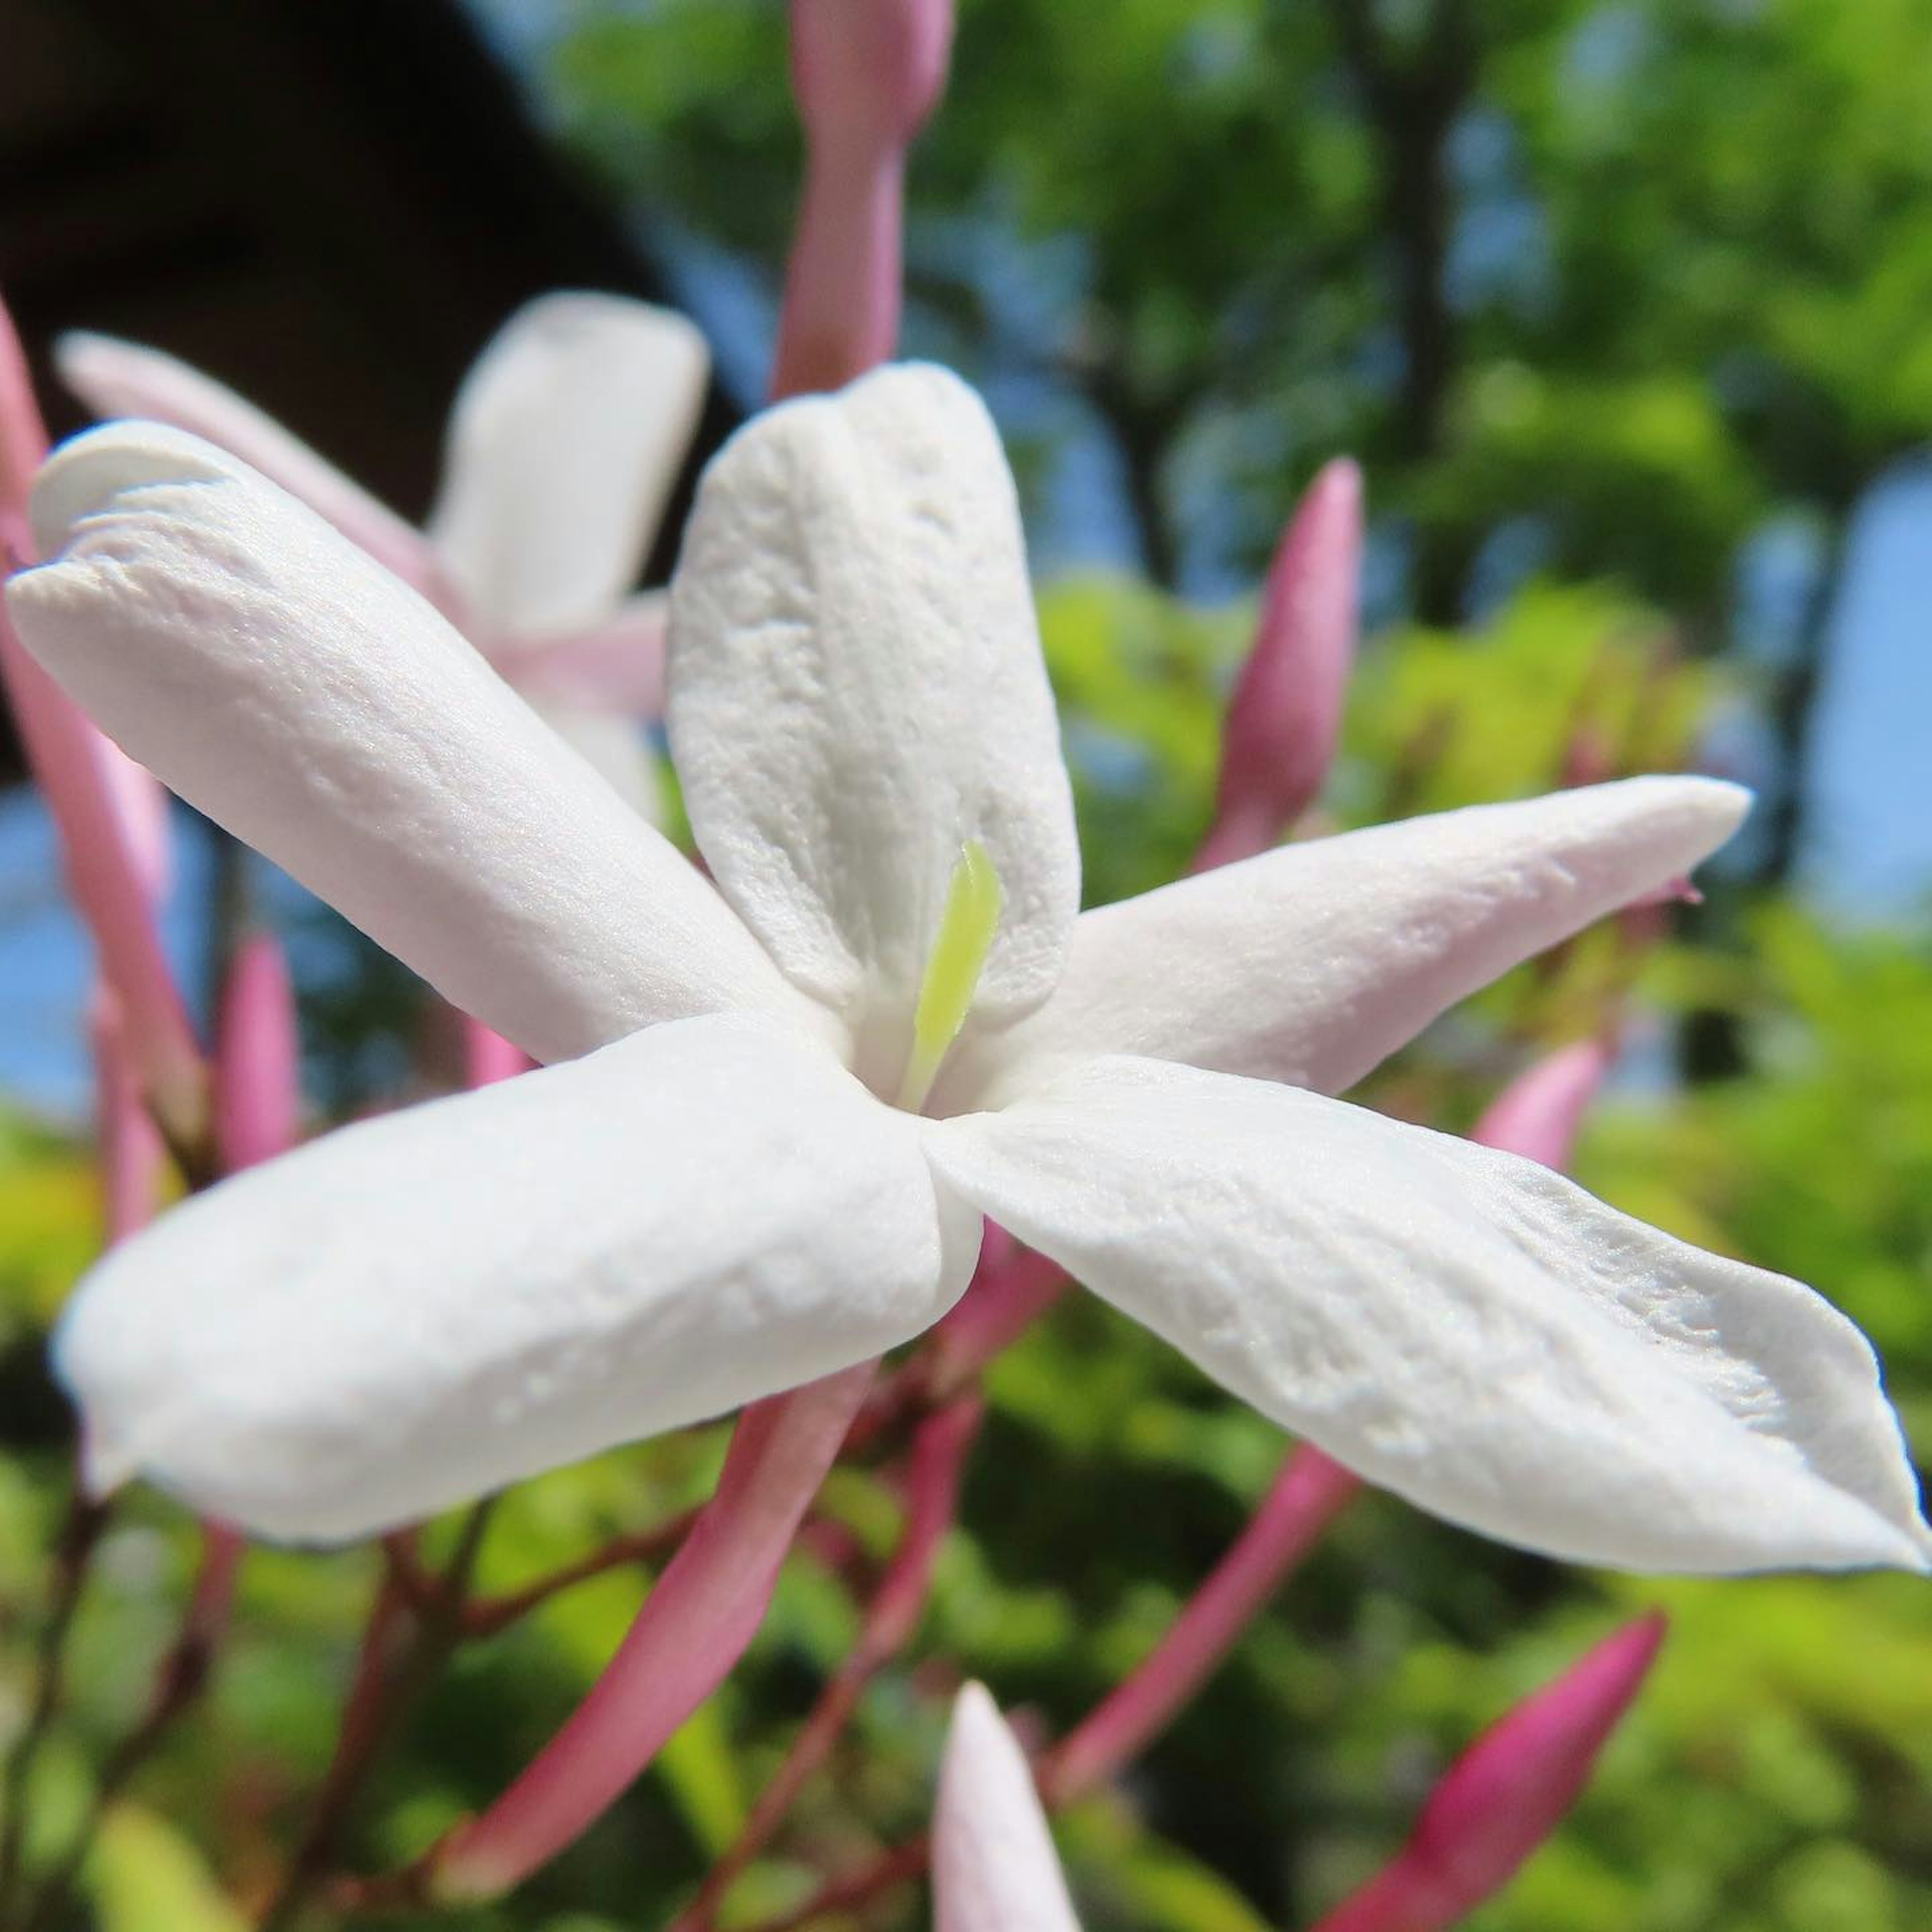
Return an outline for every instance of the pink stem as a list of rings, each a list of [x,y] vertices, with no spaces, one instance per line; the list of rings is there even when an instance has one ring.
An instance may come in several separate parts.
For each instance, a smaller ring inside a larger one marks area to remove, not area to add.
[[[1320,1922],[1316,1932],[1441,1932],[1500,1890],[1547,1838],[1582,1792],[1604,1743],[1642,1684],[1665,1634],[1664,1618],[1655,1614],[1624,1628],[1597,1646],[1555,1683],[1525,1700],[1484,1733],[1452,1766],[1429,1798],[1409,1842],[1388,1867]]]
[[[283,949],[273,935],[260,932],[245,939],[235,952],[223,991],[218,1028],[215,1077],[216,1145],[224,1173],[233,1173],[277,1156],[295,1144],[299,1115],[299,1046],[293,992]]]
[[[158,1207],[162,1177],[167,1164],[166,1150],[142,1098],[139,1081],[125,1050],[118,1012],[111,996],[98,988],[94,1004],[93,1027],[98,1112],[98,1132],[105,1196],[106,1234],[109,1246],[117,1244],[148,1225]]]
[[[712,1924],[726,1892],[781,1824],[803,1786],[832,1750],[868,1682],[909,1639],[925,1606],[940,1546],[956,1515],[962,1467],[984,1413],[976,1396],[956,1400],[926,1418],[914,1437],[903,1534],[866,1616],[860,1636],[812,1712],[779,1768],[760,1793],[737,1840],[710,1873],[674,1932],[694,1932]]]
[[[1360,1480],[1312,1446],[1304,1444],[1291,1451],[1264,1499],[1240,1535],[1144,1662],[1054,1749],[1042,1768],[1040,1783],[1051,1803],[1063,1803],[1087,1791],[1139,1753],[1189,1700],[1301,1558],[1361,1487]]]
[[[205,1068],[183,1003],[161,946],[148,886],[142,832],[125,808],[122,788],[110,763],[119,755],[25,650],[0,608],[0,674],[32,767],[60,836],[70,890],[98,950],[102,972],[118,1005],[125,1046],[159,1124],[179,1148],[197,1147],[206,1124],[207,1086]],[[32,563],[34,552],[27,514],[27,490],[46,446],[24,356],[3,304],[0,306],[0,549],[10,569]]]
[[[787,1550],[862,1401],[875,1365],[868,1364],[747,1408],[738,1424],[715,1496],[656,1585],[614,1658],[577,1712],[502,1797],[479,1819],[459,1829],[431,1856],[430,1889],[440,1900],[496,1897],[564,1849],[617,1798],[736,1664],[763,1622]]]
[[[772,386],[773,399],[838,388],[891,356],[896,344],[899,326],[904,154],[898,148],[813,142],[808,155],[803,195],[787,279]]]
[[[968,1293],[936,1328],[932,1369],[932,1387],[942,1394],[956,1390],[1013,1342],[1072,1285],[1064,1270],[1045,1256],[1008,1241],[997,1256],[992,1255],[989,1232],[988,1251]]]

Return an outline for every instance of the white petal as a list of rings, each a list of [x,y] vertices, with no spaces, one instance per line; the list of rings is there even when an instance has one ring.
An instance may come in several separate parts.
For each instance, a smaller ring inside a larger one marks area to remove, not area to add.
[[[956,1702],[940,1778],[933,1837],[933,1881],[935,1932],[1079,1932],[1026,1757],[984,1688],[969,1682]]]
[[[754,418],[707,470],[673,585],[668,724],[694,836],[719,884],[793,980],[850,1018],[867,1057],[901,1052],[947,888],[966,842],[982,841],[1000,877],[1005,908],[975,1010],[1010,1016],[1038,1003],[1054,983],[1078,900],[1078,865],[1070,794],[1030,602],[1013,486],[993,424],[973,392],[943,370],[908,365],[876,371],[837,396],[792,401]]]
[[[660,1018],[745,1006],[815,1020],[711,888],[548,730],[430,608],[300,506],[212,447],[172,430],[134,424],[109,426],[70,442],[43,472],[33,500],[38,538],[55,562],[11,580],[8,607],[24,642],[110,736],[190,802],[282,865],[464,1008],[542,1060],[568,1057]]]
[[[632,718],[570,704],[532,700],[538,716],[581,757],[632,808],[654,826],[663,824],[664,806],[658,760],[640,725]]]
[[[1535,953],[1682,874],[1725,841],[1748,809],[1749,794],[1734,784],[1700,778],[1649,777],[1454,812],[1284,847],[1082,915],[1075,930],[1064,979],[1050,1002],[1016,1027],[963,1048],[941,1084],[936,1110],[958,1110],[1023,1088],[1027,1063],[1112,1052],[1141,1054],[1334,1092],[1346,1089],[1450,1006]]]
[[[612,1445],[700,1419],[853,1364],[918,1334],[962,1292],[976,1252],[980,1219],[936,1186],[910,1120],[874,1101],[829,1057],[743,1021],[715,1017],[656,1028],[578,1061],[341,1130],[196,1197],[108,1257],[83,1283],[57,1338],[58,1370],[81,1406],[95,1480],[141,1470],[206,1513],[276,1538],[335,1540],[388,1528]]]
[[[519,310],[486,347],[464,380],[452,416],[441,494],[430,522],[430,538],[486,632],[550,634],[588,627],[608,616],[633,584],[685,458],[704,401],[710,363],[703,336],[681,315],[630,299],[595,294],[556,293]]]
[[[418,531],[274,419],[226,386],[166,353],[104,335],[77,332],[63,334],[56,343],[56,365],[67,386],[101,418],[147,418],[188,430],[229,452],[306,503],[363,549],[419,589],[428,587],[440,569],[427,540]]]
[[[1540,1166],[1291,1088],[1144,1060],[1096,1061],[1001,1114],[964,1116],[930,1126],[927,1144],[940,1174],[988,1214],[1173,1343],[1226,1387],[1366,1477],[1452,1520],[1550,1555],[1643,1569],[1718,1573],[1784,1566],[1928,1568],[1932,1543],[1870,1346],[1851,1323],[1801,1284],[1695,1250],[1614,1211]]]

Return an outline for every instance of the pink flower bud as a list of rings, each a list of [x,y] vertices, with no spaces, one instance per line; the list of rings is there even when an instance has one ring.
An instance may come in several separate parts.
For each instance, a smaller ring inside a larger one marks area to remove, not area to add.
[[[295,1144],[299,1115],[299,1046],[293,992],[283,950],[273,935],[260,932],[245,939],[235,952],[222,992],[217,1037],[215,1099],[218,1152],[224,1172],[232,1173],[274,1157]]]
[[[938,103],[946,78],[953,26],[952,0],[791,0],[791,80],[802,121],[813,142],[903,148],[914,138]]]
[[[1614,1056],[1612,1045],[1600,1040],[1579,1042],[1552,1053],[1531,1066],[1503,1090],[1478,1121],[1469,1138],[1487,1147],[1523,1156],[1562,1172],[1569,1163],[1584,1113],[1600,1088]]]
[[[1363,484],[1359,467],[1346,458],[1331,461],[1317,475],[1282,538],[1269,573],[1255,640],[1229,702],[1214,824],[1196,864],[1198,870],[1252,855],[1272,845],[1318,796],[1334,758],[1358,634],[1363,531]]]
[[[792,78],[808,146],[803,195],[786,283],[772,390],[776,398],[842,386],[894,352],[901,307],[904,173],[906,148],[937,102],[946,80],[952,26],[952,0],[792,0]]]
[[[1439,1932],[1500,1890],[1547,1838],[1580,1795],[1609,1736],[1634,1699],[1654,1661],[1666,1625],[1656,1613],[1622,1628],[1595,1647],[1555,1683],[1528,1697],[1492,1726],[1454,1765],[1428,1800],[1414,1834],[1398,1857],[1362,1890],[1320,1922],[1316,1932]]]

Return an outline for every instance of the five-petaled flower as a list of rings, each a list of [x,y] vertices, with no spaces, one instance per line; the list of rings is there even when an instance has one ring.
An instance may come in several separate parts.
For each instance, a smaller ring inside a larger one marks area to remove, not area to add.
[[[664,599],[662,592],[629,594],[686,456],[708,380],[710,357],[702,334],[677,313],[614,296],[568,292],[539,297],[516,312],[486,346],[462,382],[448,425],[441,488],[424,529],[415,528],[254,405],[214,380],[163,352],[92,333],[70,333],[56,346],[62,379],[100,415],[166,422],[206,437],[287,489],[433,602],[524,697],[636,808],[656,820],[661,804],[655,761],[638,726],[662,710]]]
[[[70,444],[42,475],[34,512],[48,565],[15,580],[10,608],[26,643],[108,732],[194,802],[286,866],[465,1009],[553,1066],[521,1079],[345,1130],[199,1197],[100,1264],[64,1321],[58,1361],[83,1410],[96,1482],[143,1470],[208,1512],[285,1538],[352,1537],[852,1364],[919,1334],[961,1294],[991,1215],[1278,1422],[1425,1508],[1557,1556],[1665,1570],[1926,1564],[1932,1541],[1868,1344],[1810,1288],[1682,1244],[1614,1211],[1541,1167],[1330,1100],[1450,1004],[1521,958],[1684,873],[1734,828],[1745,795],[1702,778],[1642,778],[1293,845],[1083,915],[1070,793],[1032,614],[1011,478],[977,398],[942,370],[902,366],[753,421],[708,471],[672,586],[668,722],[705,877],[619,801],[413,594],[236,460],[173,430],[114,425]]]

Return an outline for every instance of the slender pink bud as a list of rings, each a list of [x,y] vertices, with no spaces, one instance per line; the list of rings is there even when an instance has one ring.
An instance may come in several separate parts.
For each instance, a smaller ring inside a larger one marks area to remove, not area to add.
[[[1042,1773],[1042,1786],[1056,1804],[1079,1796],[1138,1754],[1187,1702],[1303,1556],[1361,1487],[1359,1479],[1310,1444],[1292,1450],[1262,1503],[1241,1534],[1147,1658],[1052,1753]]]
[[[232,1173],[272,1158],[295,1144],[299,1118],[299,1044],[293,991],[283,949],[272,934],[258,933],[247,938],[236,950],[223,988],[218,1029],[215,1096],[218,1154],[224,1172]]]
[[[1214,823],[1195,864],[1200,871],[1269,848],[1318,796],[1335,753],[1358,630],[1364,524],[1362,476],[1357,464],[1342,458],[1328,463],[1315,478],[1282,538],[1269,572],[1256,638],[1228,708]]]
[[[772,390],[775,398],[842,386],[894,352],[901,307],[904,173],[906,150],[938,101],[946,81],[952,28],[952,0],[791,0],[792,81],[807,140],[806,178],[782,313]]]
[[[21,646],[0,602],[0,673],[30,764],[60,836],[70,890],[98,950],[102,974],[116,1001],[124,1050],[139,1071],[148,1102],[166,1131],[182,1147],[198,1142],[206,1123],[206,1075],[183,1004],[162,950],[152,908],[156,873],[152,813],[130,810],[125,761]],[[4,305],[0,304],[0,563],[10,572],[34,560],[26,502],[34,470],[45,453],[46,441],[24,356]]]
[[[1665,1618],[1655,1613],[1619,1630],[1595,1647],[1560,1678],[1510,1711],[1455,1762],[1427,1802],[1413,1835],[1396,1859],[1362,1890],[1320,1922],[1316,1932],[1439,1932],[1500,1890],[1550,1834],[1582,1792],[1601,1749],[1645,1680],[1665,1634]]]
[[[1614,1047],[1605,1040],[1582,1041],[1552,1052],[1526,1070],[1495,1099],[1478,1120],[1469,1137],[1484,1145],[1534,1160],[1560,1172],[1568,1168],[1583,1115],[1600,1089],[1613,1058]]]
[[[736,1663],[762,1624],[787,1550],[863,1400],[875,1365],[867,1364],[747,1408],[738,1424],[715,1496],[657,1582],[611,1662],[575,1714],[506,1792],[485,1814],[448,1838],[430,1859],[432,1891],[442,1901],[496,1897],[566,1847],[617,1798]]]

